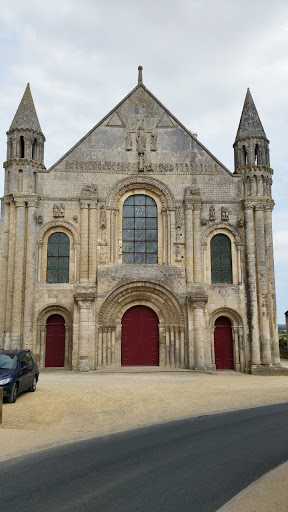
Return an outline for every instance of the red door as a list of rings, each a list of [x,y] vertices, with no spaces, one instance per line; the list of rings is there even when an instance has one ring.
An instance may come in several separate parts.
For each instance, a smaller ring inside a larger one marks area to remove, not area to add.
[[[229,319],[225,317],[220,317],[215,321],[214,340],[215,358],[216,370],[234,370],[233,349],[232,332],[231,323]]]
[[[65,345],[65,323],[64,318],[60,315],[55,314],[50,316],[47,321],[46,330],[46,346],[45,367],[64,367]]]
[[[122,366],[155,366],[159,365],[159,338],[158,317],[152,309],[144,306],[135,306],[127,310],[122,319],[121,355],[121,362]]]

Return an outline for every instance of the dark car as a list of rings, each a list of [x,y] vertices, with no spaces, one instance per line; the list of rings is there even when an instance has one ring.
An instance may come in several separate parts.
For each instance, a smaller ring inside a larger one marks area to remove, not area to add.
[[[28,390],[34,392],[36,388],[39,377],[39,370],[33,354],[30,350],[0,350],[0,385],[3,389],[3,399],[11,403],[15,403],[18,393]]]

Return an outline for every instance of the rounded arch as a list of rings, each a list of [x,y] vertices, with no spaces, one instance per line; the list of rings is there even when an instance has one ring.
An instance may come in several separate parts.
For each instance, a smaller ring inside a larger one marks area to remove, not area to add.
[[[175,208],[175,201],[174,196],[168,187],[158,180],[154,178],[150,177],[142,177],[138,176],[136,177],[123,179],[114,185],[108,194],[106,202],[106,206],[110,208],[114,207],[118,207],[119,199],[125,194],[130,191],[136,191],[140,189],[142,190],[145,189],[149,194],[149,190],[153,192],[160,198],[163,208]]]
[[[80,244],[80,235],[77,230],[72,223],[71,223],[67,221],[62,221],[58,220],[60,221],[52,221],[45,224],[41,229],[38,234],[38,243],[41,243],[48,232],[52,233],[53,232],[57,231],[62,228],[63,229],[69,231],[70,235],[76,244]]]
[[[216,234],[221,233],[225,234],[230,237],[231,241],[235,241],[236,245],[240,247],[243,243],[242,233],[233,225],[227,222],[225,223],[220,223],[216,225],[209,225],[203,230],[202,235],[201,244],[205,247],[208,242],[209,237],[210,239]]]
[[[161,285],[154,282],[144,281],[139,281],[123,285],[115,289],[108,295],[101,308],[99,315],[99,324],[106,325],[120,324],[123,314],[130,308],[136,305],[144,305],[154,310],[158,317],[160,324],[170,324],[172,323],[184,326],[184,318],[181,306],[175,296],[167,289]]]
[[[204,256],[205,280],[206,284],[211,284],[212,281],[211,276],[211,241],[214,236],[218,234],[222,234],[227,236],[231,243],[232,269],[232,284],[234,285],[242,283],[242,270],[241,266],[242,256],[241,254],[243,245],[240,233],[234,226],[223,224],[209,226],[204,232],[202,238],[202,244]],[[230,283],[224,283],[226,286]]]
[[[68,309],[61,305],[57,304],[55,304],[48,306],[44,307],[38,314],[37,321],[37,352],[39,355],[40,367],[45,367],[46,343],[46,334],[47,322],[49,318],[53,315],[59,315],[63,317],[65,325],[65,347],[64,366],[68,368],[72,368],[72,328],[73,324],[72,317],[72,313]]]
[[[210,329],[214,330],[215,321],[220,317],[222,316],[226,317],[230,320],[232,327],[237,328],[243,328],[243,323],[241,315],[235,310],[232,309],[227,307],[221,307],[223,308],[219,308],[213,312],[210,316],[209,323]]]

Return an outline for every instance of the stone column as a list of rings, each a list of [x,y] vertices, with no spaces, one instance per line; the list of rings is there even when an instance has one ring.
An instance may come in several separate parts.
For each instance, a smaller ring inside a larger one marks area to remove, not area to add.
[[[202,257],[201,242],[200,219],[201,203],[194,203],[193,214],[193,224],[194,246],[194,283],[202,283]]]
[[[256,274],[255,247],[254,224],[254,204],[248,201],[244,203],[245,229],[246,257],[248,296],[248,315],[251,349],[251,365],[260,365],[260,346],[259,339],[258,316],[258,306],[257,295]]]
[[[36,267],[36,249],[37,251],[36,242],[36,214],[38,202],[38,197],[28,198],[27,203],[28,208],[27,223],[27,242],[25,287],[24,306],[24,336],[25,348],[33,349],[33,326],[34,304],[35,281]]]
[[[5,321],[5,344],[4,349],[10,349],[11,347],[12,315],[13,286],[14,267],[15,255],[15,230],[16,208],[15,203],[11,200],[10,204],[9,227],[8,255],[7,266],[7,287],[6,298]]]
[[[194,348],[195,352],[195,370],[206,370],[205,363],[205,345],[204,347],[205,339],[205,317],[204,312],[205,304],[207,300],[206,296],[203,300],[199,299],[192,299],[193,319]]]
[[[1,270],[2,274],[1,279],[1,292],[0,315],[0,326],[1,332],[6,332],[7,330],[5,319],[6,314],[7,298],[7,279],[9,255],[9,251],[10,213],[10,200],[4,199],[2,202],[2,211],[1,211],[3,227],[2,230],[2,238],[1,243],[2,247],[1,262]]]
[[[80,248],[80,284],[88,284],[89,270],[89,257],[88,259],[89,247],[88,248],[89,240],[88,224],[89,212],[89,202],[84,200],[80,200],[81,211],[80,220],[81,239]]]
[[[101,367],[102,365],[102,346],[103,332],[103,328],[101,327],[99,327],[98,336],[98,347],[97,354],[98,352],[97,364],[97,368]]]
[[[89,211],[89,282],[92,286],[96,284],[97,264],[97,201],[91,201]]]
[[[167,213],[166,208],[162,208],[161,212],[162,218],[162,262],[163,264],[167,264]]]
[[[258,300],[259,315],[260,337],[262,341],[261,353],[262,359],[262,364],[271,365],[271,354],[270,335],[269,316],[268,301],[267,280],[266,255],[264,224],[264,215],[265,205],[258,202],[255,206],[256,249],[257,268]]]
[[[211,367],[212,371],[216,371],[215,356],[214,340],[214,336],[215,326],[213,325],[214,326],[210,328],[210,339],[211,357]]]
[[[13,292],[12,313],[12,324],[11,349],[19,348],[18,349],[22,348],[23,318],[23,292],[24,270],[25,244],[26,233],[25,232],[25,200],[21,197],[15,197],[14,199],[16,206],[15,244],[15,258],[13,282],[14,282]]]
[[[82,293],[75,297],[78,304],[79,310],[79,342],[78,371],[89,371],[88,357],[89,351],[90,314],[90,310],[91,302],[96,299],[94,294],[90,294]]]
[[[278,328],[276,304],[275,282],[274,269],[273,237],[272,234],[272,213],[274,206],[274,201],[270,200],[266,205],[265,214],[265,237],[266,247],[267,269],[268,293],[269,309],[270,331],[272,346],[272,361],[274,365],[279,366],[280,364],[279,343]]]
[[[192,225],[193,221],[192,217],[193,203],[185,201],[185,206],[185,257],[186,275],[186,279],[187,283],[193,283],[193,238]]]
[[[169,327],[167,324],[166,328],[165,339],[166,352],[165,350],[166,355],[165,362],[166,366],[170,366],[170,338]]]

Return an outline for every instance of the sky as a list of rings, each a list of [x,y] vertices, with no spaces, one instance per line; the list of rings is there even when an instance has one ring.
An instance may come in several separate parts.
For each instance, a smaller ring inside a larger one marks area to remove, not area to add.
[[[284,314],[288,307],[288,167],[287,158],[288,82],[288,0],[148,0],[62,0],[43,2],[36,0],[0,1],[0,160],[6,160],[6,135],[28,82],[31,88],[41,127],[46,137],[45,152],[45,164],[47,169],[62,156],[137,85],[138,64],[143,66],[143,83],[187,128],[198,135],[198,139],[230,170],[234,170],[233,144],[240,118],[247,87],[251,92],[267,136],[270,141],[271,165],[274,170],[273,185],[273,197],[276,203],[273,216],[275,264],[278,322],[285,323]],[[0,194],[3,194],[3,168],[0,172]]]

